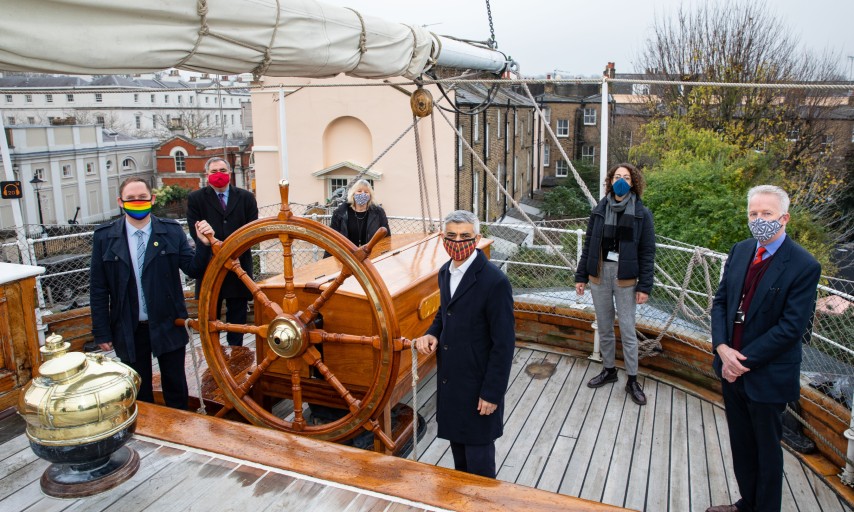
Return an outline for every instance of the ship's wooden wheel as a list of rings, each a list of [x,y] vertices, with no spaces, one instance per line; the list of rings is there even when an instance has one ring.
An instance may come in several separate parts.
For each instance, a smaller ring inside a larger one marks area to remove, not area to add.
[[[368,257],[373,247],[386,234],[383,227],[367,245],[357,248],[341,234],[320,223],[293,215],[288,206],[288,184],[280,182],[281,208],[277,216],[258,220],[244,226],[222,242],[211,238],[213,255],[203,280],[199,300],[199,322],[190,321],[190,325],[198,330],[210,372],[230,403],[217,414],[221,416],[233,408],[253,424],[332,441],[343,440],[355,435],[361,427],[371,431],[391,450],[395,445],[381,429],[378,419],[391,394],[398,373],[401,351],[411,346],[409,340],[401,339],[392,299],[381,278]],[[315,326],[314,321],[328,300],[349,277],[354,278],[361,287],[371,308],[376,332],[371,336],[327,332]],[[295,241],[305,241],[321,248],[339,260],[343,266],[338,276],[310,303],[301,303],[294,289],[294,257],[292,246]],[[372,347],[375,358],[373,379],[365,393],[358,397],[328,368],[317,346],[321,344],[358,344]],[[282,245],[285,292],[281,304],[271,300],[240,266],[238,257],[255,244],[277,239]],[[344,417],[328,423],[309,424],[303,416],[303,363],[313,367],[341,398],[341,408],[348,410]],[[281,419],[266,409],[256,398],[253,389],[276,360],[285,360],[290,377],[294,412],[292,421]],[[230,272],[235,273],[253,294],[256,325],[227,324],[216,319],[216,304],[225,276]],[[258,362],[251,374],[240,376],[231,374],[218,338],[221,332],[254,333],[260,343],[266,343],[264,360]]]

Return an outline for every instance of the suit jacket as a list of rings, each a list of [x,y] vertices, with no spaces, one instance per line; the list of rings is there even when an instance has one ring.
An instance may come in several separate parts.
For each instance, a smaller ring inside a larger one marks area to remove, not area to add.
[[[199,244],[197,252],[192,249],[181,226],[174,220],[156,218],[151,215],[152,230],[146,250],[141,279],[144,295],[148,298],[147,303],[152,352],[155,357],[187,345],[188,337],[185,329],[174,324],[176,318],[188,318],[179,269],[195,279],[202,276],[211,254],[210,247]],[[94,342],[99,343],[112,342],[117,355],[125,362],[136,362],[134,333],[139,317],[139,309],[136,280],[129,250],[124,216],[97,227],[93,236],[93,251],[90,267],[90,301]]]
[[[205,220],[210,224],[217,239],[224,240],[238,229],[248,223],[258,219],[258,210],[255,197],[250,191],[229,185],[227,209],[224,211],[216,192],[212,187],[206,186],[201,189],[190,193],[188,197],[187,214],[187,219],[191,235],[196,243],[197,248],[200,244],[196,238],[194,226],[196,221]],[[220,296],[230,298],[251,298],[251,294],[235,274],[228,272],[222,284]],[[253,270],[251,250],[247,250],[239,257],[241,266],[249,276],[253,277]],[[196,296],[198,297],[202,280],[198,280],[196,284]]]
[[[758,284],[744,322],[741,353],[748,358],[740,363],[751,370],[742,376],[745,391],[751,400],[767,403],[783,403],[798,400],[800,391],[799,377],[802,354],[801,340],[809,342],[821,266],[813,256],[787,236],[770,263]],[[735,245],[728,255],[722,279],[714,299],[711,313],[712,341],[715,355],[713,364],[716,374],[721,377],[722,362],[716,351],[720,344],[731,344],[735,315],[740,303],[745,277],[754,256],[756,239],[748,239]]]
[[[439,437],[463,444],[488,444],[503,435],[504,396],[507,388],[515,344],[512,288],[506,275],[488,261],[485,255],[478,249],[476,259],[465,273],[453,297],[450,296],[449,269],[450,261],[441,267],[438,276],[441,302],[440,308],[427,332],[440,340],[437,348],[437,416]],[[487,416],[481,416],[477,410],[479,398],[498,405],[496,411]]]

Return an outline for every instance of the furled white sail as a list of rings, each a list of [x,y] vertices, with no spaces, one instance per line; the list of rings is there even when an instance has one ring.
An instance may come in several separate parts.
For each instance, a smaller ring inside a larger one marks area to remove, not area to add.
[[[440,48],[448,46],[447,56],[455,66],[500,72],[506,63],[503,55],[497,52],[441,38],[437,39],[422,27],[390,22],[345,8],[332,6],[309,0],[146,0],[133,2],[110,0],[0,0],[0,70],[84,74],[118,74],[156,71],[172,67],[195,71],[224,74],[250,73],[272,76],[328,77],[341,73],[366,78],[398,76],[415,77],[432,65],[431,52],[439,65],[443,65]],[[471,50],[471,61],[461,58],[461,46]]]

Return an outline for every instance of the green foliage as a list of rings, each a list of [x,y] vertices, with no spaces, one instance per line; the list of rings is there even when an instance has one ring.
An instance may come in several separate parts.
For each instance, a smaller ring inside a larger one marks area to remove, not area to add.
[[[565,186],[557,186],[545,193],[543,201],[543,210],[546,215],[550,217],[562,216],[575,217],[584,217],[589,215],[591,208],[588,202],[578,188],[569,188]]]
[[[778,184],[786,188],[783,179],[774,167],[776,160],[774,152],[760,153],[723,140],[717,132],[692,127],[684,120],[669,118],[665,124],[647,125],[645,142],[633,150],[632,159],[645,162],[645,175],[647,186],[643,199],[654,215],[656,233],[691,244],[726,253],[735,243],[749,236],[746,214],[746,194],[750,187],[760,184]],[[831,245],[827,231],[811,212],[793,205],[790,211],[793,220],[786,232],[817,257],[826,270],[830,269]]]
[[[191,190],[189,189],[178,186],[167,185],[159,189],[152,190],[152,194],[156,196],[156,203],[160,205],[169,205],[170,203],[174,203],[182,201],[187,198]]]

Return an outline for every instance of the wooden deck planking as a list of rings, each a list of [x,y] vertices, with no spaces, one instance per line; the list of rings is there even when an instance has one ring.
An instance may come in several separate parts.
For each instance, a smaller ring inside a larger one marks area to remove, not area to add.
[[[533,487],[537,487],[547,465],[554,454],[559,453],[555,451],[555,445],[570,408],[575,398],[578,386],[582,384],[581,380],[586,373],[589,364],[587,360],[567,358],[561,358],[568,363],[559,365],[559,367],[568,367],[569,373],[564,382],[560,383],[553,377],[552,381],[560,389],[556,399],[544,419],[543,424],[520,472],[516,477],[516,483]]]
[[[634,450],[632,458],[628,484],[625,491],[624,507],[637,510],[645,510],[647,495],[649,468],[652,455],[652,450],[656,408],[659,398],[659,392],[665,387],[654,381],[646,379],[644,390],[647,397],[647,404],[639,413],[639,421],[634,442]]]
[[[520,435],[512,441],[508,440],[506,444],[511,446],[506,451],[506,456],[501,463],[497,465],[499,479],[519,483],[519,476],[532,453],[541,433],[545,427],[550,412],[556,403],[574,363],[572,359],[557,357],[549,361],[556,364],[554,374],[543,380],[543,388],[538,396],[533,396],[528,399],[533,406],[529,414],[522,423]],[[516,420],[515,415],[510,421]],[[552,439],[547,439],[550,444]]]
[[[671,457],[670,456],[672,402],[673,388],[659,386],[655,407],[655,421],[653,427],[653,433],[649,473],[653,478],[649,478],[645,510],[664,511],[668,510],[670,477],[669,479]]]
[[[712,505],[732,503],[723,457],[723,453],[729,453],[728,448],[725,452],[718,435],[714,407],[711,403],[703,401],[702,405],[703,435],[705,443],[705,451],[707,483],[710,493],[710,501]]]
[[[629,482],[629,477],[634,460],[633,451],[640,421],[640,415],[644,408],[636,406],[625,396],[625,408],[621,417],[616,440],[613,451],[610,455],[609,469],[604,484],[601,502],[619,506],[623,506],[626,498],[626,492]],[[648,400],[652,399],[649,387],[650,380],[645,380],[644,385]]]
[[[690,484],[690,510],[698,510],[703,511],[710,506],[716,504],[711,502],[710,498],[711,494],[709,486],[707,453],[706,442],[717,442],[716,436],[707,440],[702,408],[703,402],[695,396],[686,395],[686,402],[688,465],[688,484]]]
[[[785,480],[788,484],[799,510],[803,511],[826,510],[819,506],[815,493],[800,463],[795,456],[784,449],[783,451]]]
[[[809,470],[804,471],[805,477],[810,485],[821,510],[825,512],[846,512],[838,496],[829,489],[819,476]]]
[[[733,466],[729,436],[728,426],[724,409],[720,407],[714,407],[715,423],[717,430],[719,446],[720,446],[724,468],[724,474],[727,480],[727,486],[729,493],[729,499],[725,502],[732,503],[737,501],[740,496]]]
[[[689,419],[687,413],[687,394],[683,391],[674,388],[672,395],[671,412],[669,490],[668,511],[697,510],[691,507],[690,498],[691,486],[689,469],[690,465],[688,445],[688,425]]]
[[[619,428],[623,414],[631,407],[638,407],[633,403],[627,405],[627,395],[624,390],[624,384],[619,381],[611,386],[611,393],[607,400],[606,408],[594,447],[588,462],[579,497],[595,501],[601,501],[603,496],[613,452],[620,436]]]

